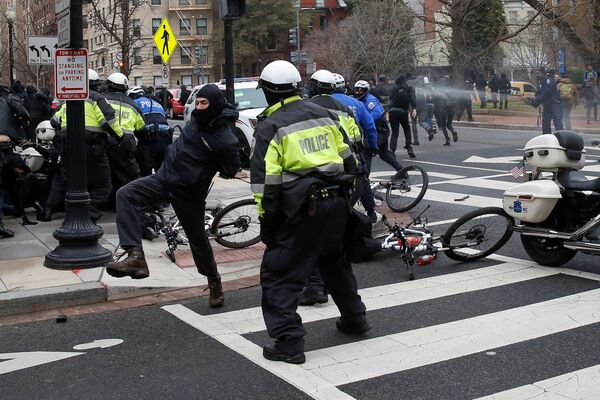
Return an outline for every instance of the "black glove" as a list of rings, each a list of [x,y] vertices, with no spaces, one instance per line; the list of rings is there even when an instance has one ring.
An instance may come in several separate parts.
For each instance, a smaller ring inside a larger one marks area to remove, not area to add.
[[[276,241],[276,225],[273,218],[259,218],[260,224],[260,232],[261,240],[266,246],[270,247],[275,245]]]
[[[378,148],[373,148],[369,149],[369,150],[371,157],[375,157],[378,153]]]

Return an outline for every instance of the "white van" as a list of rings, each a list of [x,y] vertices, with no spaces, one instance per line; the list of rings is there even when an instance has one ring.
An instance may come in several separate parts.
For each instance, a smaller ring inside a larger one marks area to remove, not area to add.
[[[254,146],[254,131],[257,121],[257,117],[268,105],[262,90],[257,89],[258,84],[258,80],[254,78],[248,78],[243,81],[237,78],[234,84],[234,92],[236,105],[239,112],[239,117],[236,123],[236,132],[242,150],[241,157],[243,166],[248,168],[251,153]],[[191,117],[191,112],[193,111],[196,94],[203,85],[195,86],[185,106],[184,115],[184,123],[187,124]],[[225,93],[225,82],[214,83]]]

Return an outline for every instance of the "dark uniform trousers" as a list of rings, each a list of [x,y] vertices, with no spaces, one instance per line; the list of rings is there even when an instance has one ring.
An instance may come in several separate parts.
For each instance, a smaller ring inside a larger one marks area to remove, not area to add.
[[[134,136],[130,134],[126,134],[122,141],[119,145],[114,138],[109,136],[107,150],[108,159],[110,164],[113,192],[124,186],[130,182],[140,177],[140,169],[136,159],[136,141]]]
[[[116,197],[116,222],[121,246],[142,246],[142,210],[148,207],[170,202],[187,236],[195,264],[200,274],[209,277],[215,277],[219,276],[212,249],[205,231],[204,222],[205,205],[203,200],[169,196],[169,190],[155,174],[135,180],[118,190]]]
[[[543,103],[542,122],[542,134],[552,134],[551,124],[553,121],[554,125],[556,131],[564,129],[562,121],[562,111],[559,103],[547,102]]]
[[[109,162],[103,144],[95,145],[87,144],[86,162],[87,168],[87,188],[90,195],[91,202],[89,208],[90,216],[94,222],[100,219],[107,207],[109,200],[112,187],[111,183]],[[66,166],[67,160],[63,159],[60,164],[60,170],[52,179],[50,192],[47,200],[45,206],[53,212],[60,208],[64,202],[66,193],[68,188],[68,172]]]
[[[278,231],[273,245],[267,246],[261,267],[262,311],[269,335],[277,340],[276,347],[289,354],[293,354],[304,351],[304,336],[306,332],[300,317],[297,313],[298,297],[315,264],[317,265],[328,289],[344,320],[359,321],[365,317],[366,308],[357,292],[357,285],[350,262],[346,258],[343,252],[345,233],[349,212],[346,198],[335,196],[327,199],[317,199],[315,215],[309,217],[305,206],[297,217],[283,222]]]

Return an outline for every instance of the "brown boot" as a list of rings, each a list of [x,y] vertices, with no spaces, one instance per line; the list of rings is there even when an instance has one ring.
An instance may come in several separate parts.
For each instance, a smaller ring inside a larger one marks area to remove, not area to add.
[[[115,261],[109,263],[106,269],[107,273],[111,276],[119,278],[129,276],[133,279],[143,279],[149,277],[149,270],[144,254],[142,247],[132,247],[124,250],[118,254],[116,251],[114,257]]]
[[[209,297],[209,303],[210,307],[215,308],[222,307],[224,303],[224,295],[221,283],[221,277],[219,276],[215,278],[208,277],[208,288],[210,292]]]

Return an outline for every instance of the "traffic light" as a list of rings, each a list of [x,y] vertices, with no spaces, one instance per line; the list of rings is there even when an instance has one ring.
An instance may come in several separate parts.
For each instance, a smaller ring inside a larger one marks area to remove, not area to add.
[[[239,19],[245,14],[246,10],[246,0],[219,0],[219,5],[220,15],[222,19]]]
[[[119,69],[123,74],[125,70],[125,62],[123,61],[119,61]]]
[[[289,29],[289,43],[296,46],[298,42],[298,39],[297,32],[296,28],[291,28],[293,29]]]

